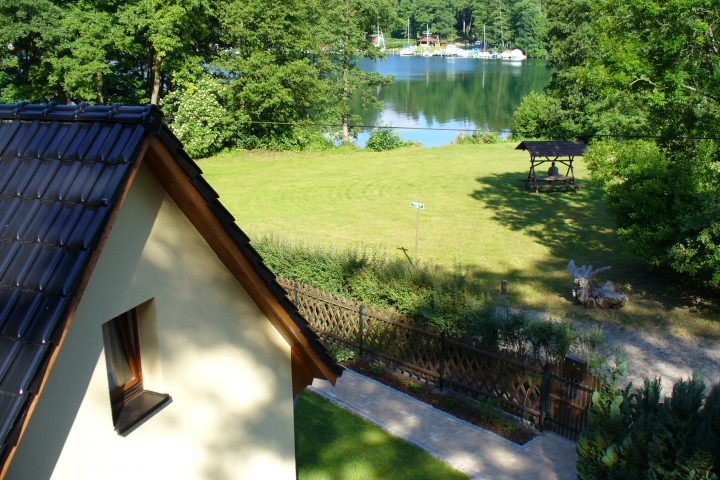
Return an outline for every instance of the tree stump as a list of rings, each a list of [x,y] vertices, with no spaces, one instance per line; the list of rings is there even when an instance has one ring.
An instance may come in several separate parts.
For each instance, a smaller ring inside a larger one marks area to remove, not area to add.
[[[612,308],[620,308],[628,303],[628,297],[618,291],[614,284],[610,280],[598,288],[596,283],[590,280],[593,276],[602,271],[609,269],[610,267],[603,267],[592,271],[592,265],[577,268],[572,259],[568,265],[568,269],[577,286],[573,288],[573,295],[579,302],[588,307],[605,309]]]

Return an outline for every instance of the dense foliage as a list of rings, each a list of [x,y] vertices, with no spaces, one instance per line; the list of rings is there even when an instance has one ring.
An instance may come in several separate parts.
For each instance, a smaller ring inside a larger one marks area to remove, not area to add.
[[[716,285],[720,283],[720,234],[718,194],[720,190],[718,138],[720,134],[720,53],[715,34],[720,28],[720,0],[604,0],[597,2],[581,0],[547,2],[549,66],[555,70],[547,92],[526,97],[513,118],[514,136],[563,139],[584,138],[593,140],[588,157],[593,180],[605,187],[607,206],[617,218],[620,238],[629,242],[634,253],[644,256],[654,265],[665,261],[678,271],[690,274]],[[633,136],[644,136],[646,140],[634,140]],[[597,141],[608,136],[617,140]]]
[[[130,104],[161,103],[170,124],[195,156],[206,156],[227,147],[300,149],[311,143],[311,123],[342,125],[348,134],[350,97],[364,93],[367,101],[374,101],[373,87],[385,84],[392,79],[360,71],[356,66],[358,57],[380,58],[381,52],[364,40],[364,32],[372,30],[377,21],[388,23],[395,17],[389,0],[348,0],[272,2],[268,0],[175,0],[164,2],[149,0],[112,1],[8,0],[0,4],[0,101],[120,103]]]
[[[647,380],[636,392],[631,392],[632,384],[623,389],[618,388],[618,372],[593,397],[593,403],[589,412],[590,427],[580,437],[577,448],[579,459],[577,466],[578,477],[583,480],[606,479],[714,479],[720,468],[720,385],[715,385],[709,395],[705,396],[706,386],[703,380],[695,374],[691,379],[678,381],[673,387],[671,396],[661,398],[661,379]]]
[[[572,352],[588,360],[592,369],[597,370],[605,360],[594,352],[605,341],[602,332],[596,329],[583,331],[572,328],[567,322],[532,321],[526,315],[497,307],[462,268],[456,266],[451,272],[437,265],[425,264],[414,265],[406,260],[392,259],[383,254],[358,249],[334,250],[291,244],[274,237],[266,237],[253,243],[270,268],[278,274],[292,280],[356,299],[373,306],[393,309],[426,325],[440,329],[451,335],[465,338],[491,349],[508,349],[545,360],[557,360]]]

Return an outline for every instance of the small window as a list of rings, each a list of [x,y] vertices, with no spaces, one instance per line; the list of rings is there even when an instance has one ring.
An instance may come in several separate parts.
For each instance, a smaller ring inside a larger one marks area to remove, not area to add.
[[[139,337],[137,331],[137,319],[134,309],[108,322],[103,325],[103,332],[106,355],[105,354],[110,391],[111,403],[114,407],[131,398],[142,390],[142,378],[141,361],[139,347]]]
[[[117,433],[124,436],[128,434],[153,414],[171,402],[171,396],[149,391],[143,389],[140,338],[138,334],[138,322],[136,310],[133,309],[103,324],[102,328],[113,422]]]

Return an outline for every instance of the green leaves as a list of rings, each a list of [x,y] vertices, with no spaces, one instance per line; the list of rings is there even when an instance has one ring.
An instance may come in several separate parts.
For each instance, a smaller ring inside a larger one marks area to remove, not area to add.
[[[577,464],[578,476],[583,479],[673,478],[717,478],[713,473],[713,462],[720,462],[720,443],[717,434],[717,413],[720,408],[720,385],[716,385],[709,396],[705,398],[705,382],[695,374],[690,379],[678,381],[673,387],[671,397],[661,398],[661,379],[645,380],[643,387],[632,393],[630,384],[624,390],[618,389],[618,377],[617,373],[593,397],[593,404],[589,412],[590,427],[579,438],[577,450],[580,458]]]

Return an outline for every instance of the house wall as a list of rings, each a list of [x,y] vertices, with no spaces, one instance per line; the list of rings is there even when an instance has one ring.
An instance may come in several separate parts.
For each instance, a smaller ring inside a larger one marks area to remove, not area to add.
[[[295,478],[293,407],[290,348],[148,170],[141,165],[89,283],[45,387],[10,466],[6,479],[118,479],[122,478],[185,479]],[[124,438],[113,430],[101,324],[139,305],[140,342],[145,388],[172,395],[173,402]]]

